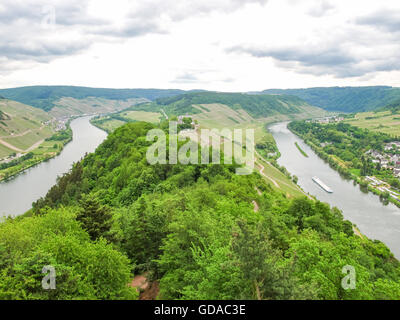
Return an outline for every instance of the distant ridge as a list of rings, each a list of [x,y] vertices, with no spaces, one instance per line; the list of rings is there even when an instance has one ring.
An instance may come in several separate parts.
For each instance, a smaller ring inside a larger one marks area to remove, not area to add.
[[[16,101],[42,109],[46,111],[50,111],[55,106],[54,102],[58,101],[60,98],[67,97],[78,99],[82,99],[90,97],[103,98],[111,100],[124,100],[138,98],[144,98],[152,101],[159,98],[168,97],[184,93],[186,91],[175,89],[118,89],[96,88],[73,86],[29,86],[24,87],[5,89],[0,89],[0,94],[8,99]]]
[[[282,115],[297,114],[304,112],[304,107],[310,108],[307,102],[295,96],[283,95],[254,94],[238,93],[234,93],[214,92],[209,91],[205,92],[193,92],[171,97],[158,99],[154,102],[147,106],[140,106],[141,109],[159,112],[162,107],[169,115],[191,114],[200,113],[199,109],[194,106],[198,105],[219,104],[225,105],[234,110],[244,109],[250,115],[255,118],[259,118],[282,114]]]
[[[379,109],[376,111],[391,111],[393,114],[400,113],[400,99],[390,104],[385,106],[385,107]]]
[[[388,86],[370,86],[366,87],[320,87],[304,89],[271,89],[263,91],[261,93],[276,94],[285,94],[294,95],[304,100],[312,105],[317,106],[329,111],[356,112],[372,111],[383,107],[400,99],[400,88],[396,88]]]

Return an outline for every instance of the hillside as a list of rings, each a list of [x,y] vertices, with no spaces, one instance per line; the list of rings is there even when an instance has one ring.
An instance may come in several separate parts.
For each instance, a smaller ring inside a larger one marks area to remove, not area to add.
[[[0,94],[8,99],[13,100],[39,108],[48,111],[59,105],[58,101],[63,98],[66,97],[77,99],[85,99],[90,97],[107,99],[108,100],[118,100],[125,101],[129,99],[141,99],[154,100],[162,97],[166,97],[183,93],[184,91],[180,90],[146,89],[115,89],[95,88],[71,86],[31,86],[27,87],[23,87],[6,89],[0,89]]]
[[[69,97],[64,97],[54,102],[54,106],[48,113],[52,116],[56,118],[61,118],[73,116],[77,116],[87,114],[101,114],[114,113],[123,110],[139,103],[148,102],[148,100],[143,98],[135,98],[124,100],[113,100],[102,98],[90,97],[82,99],[78,99]]]
[[[285,114],[283,115],[302,113],[301,107],[308,106],[306,102],[297,97],[284,95],[280,96],[268,95],[258,95],[238,93],[204,92],[195,92],[167,98],[158,99],[152,104],[151,108],[163,108],[167,114],[174,115],[187,114],[194,114],[202,112],[194,106],[196,105],[219,104],[225,105],[234,110],[238,110],[242,109],[254,118],[260,118],[272,116],[278,114]]]
[[[0,253],[1,257],[0,299],[61,299],[65,298],[114,299],[129,299],[133,297],[126,285],[134,276],[140,275],[148,281],[148,288],[154,288],[151,298],[168,299],[269,299],[400,299],[400,265],[384,244],[354,235],[351,223],[344,220],[340,211],[320,202],[301,198],[289,200],[281,192],[277,192],[257,174],[242,177],[234,174],[235,166],[213,165],[149,165],[145,156],[150,143],[146,141],[146,133],[157,126],[147,123],[135,123],[126,125],[114,131],[98,149],[79,163],[50,190],[47,196],[34,205],[35,214],[0,223]],[[63,275],[57,279],[57,290],[45,291],[34,281],[43,266],[43,261],[50,261]],[[354,266],[357,274],[357,290],[344,290],[341,285],[344,265]]]
[[[97,125],[110,132],[128,122],[135,121],[143,121],[158,122],[160,118],[184,115],[191,115],[193,119],[197,120],[201,127],[211,128],[236,127],[243,127],[252,124],[257,126],[276,121],[282,121],[326,116],[327,112],[325,110],[315,107],[309,105],[299,98],[292,96],[256,95],[237,93],[199,92],[193,92],[168,98],[158,99],[151,103],[144,103],[135,105],[118,113],[95,120]]]
[[[72,138],[72,131],[66,125],[66,121],[59,121],[53,120],[49,114],[42,110],[10,100],[2,99],[0,102],[0,180],[7,179],[41,162],[49,159],[59,154],[62,150],[65,144],[69,142]]]
[[[376,110],[395,101],[400,99],[400,88],[396,88],[385,86],[376,86],[372,87],[332,87],[320,88],[298,89],[272,89],[263,91],[263,93],[274,94],[287,94],[296,96],[304,100],[311,105],[317,106],[330,111],[353,112],[359,112]]]
[[[13,101],[4,99],[0,101],[0,159],[13,153],[18,152],[23,152],[28,149],[33,145],[49,137],[54,133],[52,129],[49,125],[44,125],[45,122],[51,119],[51,116],[39,109]]]
[[[356,114],[351,117],[345,118],[345,122],[354,126],[370,130],[376,132],[380,132],[388,134],[393,137],[400,137],[400,114],[394,113],[394,114],[390,111],[380,111],[378,112],[365,112]]]
[[[394,103],[389,104],[386,106],[380,109],[377,110],[379,111],[388,111],[392,113],[393,114],[400,114],[400,99],[393,102]]]

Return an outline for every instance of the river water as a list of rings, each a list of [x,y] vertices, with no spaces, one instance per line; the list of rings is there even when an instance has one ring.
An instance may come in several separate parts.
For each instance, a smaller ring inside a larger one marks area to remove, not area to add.
[[[76,119],[71,122],[71,128],[73,132],[73,139],[70,143],[66,145],[60,155],[48,161],[31,168],[22,173],[10,181],[0,183],[0,216],[9,215],[16,216],[24,213],[31,208],[33,202],[46,195],[49,189],[56,184],[57,177],[69,171],[73,163],[78,161],[87,153],[93,152],[97,147],[107,136],[105,132],[90,124],[90,116]]]
[[[353,181],[346,181],[334,170],[314,153],[312,149],[299,138],[287,129],[287,122],[270,125],[269,129],[276,141],[281,157],[278,161],[279,164],[285,166],[290,173],[296,175],[299,179],[298,184],[307,192],[317,197],[317,199],[339,208],[346,219],[357,225],[361,232],[371,239],[376,239],[381,241],[389,247],[397,258],[400,258],[400,209],[391,203],[386,206],[381,203],[378,196],[371,193],[363,193],[358,186],[354,186]],[[317,176],[328,186],[333,190],[332,195],[326,192],[312,180],[312,176]],[[296,141],[309,157],[307,158],[302,155],[296,147],[295,143]]]

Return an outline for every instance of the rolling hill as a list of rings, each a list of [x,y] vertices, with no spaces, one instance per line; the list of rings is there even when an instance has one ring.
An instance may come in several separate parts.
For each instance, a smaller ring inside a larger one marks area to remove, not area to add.
[[[263,91],[262,93],[273,94],[287,94],[296,96],[304,100],[311,105],[317,106],[330,111],[351,112],[357,112],[372,111],[399,100],[400,98],[400,88],[396,88],[387,86],[373,86],[371,87],[336,87],[297,89],[272,89]]]
[[[306,110],[318,110],[318,108],[311,107],[308,103],[298,97],[286,95],[271,95],[263,94],[259,95],[239,93],[203,92],[193,92],[166,98],[158,99],[151,104],[138,106],[143,110],[154,111],[160,111],[162,108],[168,115],[196,114],[208,111],[207,107],[200,109],[195,106],[204,105],[218,104],[226,106],[235,111],[242,110],[246,112],[252,117],[256,119],[270,117],[276,115],[285,115],[300,114]]]
[[[29,87],[24,87],[5,89],[0,89],[0,95],[1,95],[8,99],[13,100],[39,108],[48,111],[60,105],[60,99],[67,97],[80,100],[85,99],[90,97],[95,98],[100,98],[108,100],[115,100],[125,101],[131,99],[146,99],[152,101],[156,99],[184,93],[182,90],[168,89],[113,89],[95,88],[72,86],[27,86]]]
[[[194,120],[197,120],[201,127],[208,128],[220,128],[225,127],[234,128],[253,126],[262,128],[266,123],[281,121],[327,116],[326,110],[311,106],[299,98],[292,96],[260,95],[236,93],[202,92],[192,92],[173,97],[158,99],[154,102],[138,104],[122,111],[114,114],[96,119],[93,123],[103,129],[110,132],[126,123],[134,121],[146,121],[149,117],[153,123],[166,116],[170,117],[182,115],[191,115]]]
[[[345,117],[345,121],[353,126],[355,126],[366,129],[376,132],[380,132],[388,134],[396,137],[400,137],[400,101],[397,101],[386,106],[378,109],[372,112],[363,112],[350,115]]]
[[[389,111],[393,114],[397,114],[400,113],[400,99],[378,110],[379,111]]]
[[[42,110],[10,100],[2,99],[0,102],[0,159],[16,152],[24,152],[32,146],[41,141],[55,134],[50,125],[44,125],[45,122],[51,119],[50,115]]]

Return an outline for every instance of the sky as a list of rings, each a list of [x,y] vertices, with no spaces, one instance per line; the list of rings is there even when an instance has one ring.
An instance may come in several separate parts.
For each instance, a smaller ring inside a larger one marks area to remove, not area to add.
[[[0,88],[36,85],[69,85],[114,88],[159,88],[202,89],[220,91],[256,91],[273,88],[300,88],[322,86],[360,86],[379,85],[400,86],[400,0],[208,0],[194,1],[182,0],[0,0]]]

